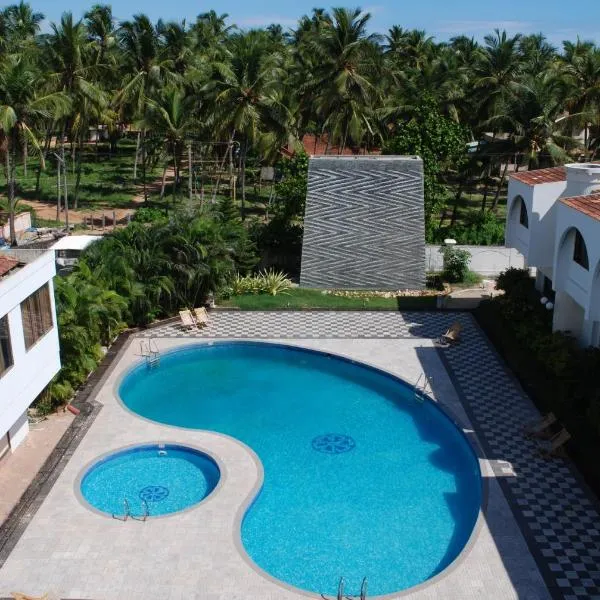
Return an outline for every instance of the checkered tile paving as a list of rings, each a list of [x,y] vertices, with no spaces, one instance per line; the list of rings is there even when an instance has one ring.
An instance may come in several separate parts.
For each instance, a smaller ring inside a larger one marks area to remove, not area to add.
[[[462,342],[456,346],[439,350],[469,415],[484,449],[553,597],[568,600],[591,599],[600,600],[600,510],[597,501],[582,483],[574,468],[568,461],[559,459],[548,461],[535,456],[536,444],[524,439],[521,433],[523,424],[539,419],[539,413],[510,374],[470,315],[464,313],[323,312],[212,312],[209,326],[200,331],[186,332],[177,324],[169,324],[141,333],[141,337],[302,339],[321,338],[435,338],[454,321],[459,320],[463,325]]]
[[[150,329],[138,335],[145,337],[210,338],[309,339],[327,338],[331,339],[418,338],[436,337],[452,318],[445,313],[402,312],[378,312],[356,311],[335,312],[331,311],[315,312],[311,311],[267,312],[215,311],[210,313],[209,325],[200,330],[187,330],[179,323],[173,323]]]

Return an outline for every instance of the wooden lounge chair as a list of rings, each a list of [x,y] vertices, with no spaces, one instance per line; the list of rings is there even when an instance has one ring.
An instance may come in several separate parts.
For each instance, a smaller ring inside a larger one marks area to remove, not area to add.
[[[561,456],[565,456],[564,444],[572,437],[567,430],[564,428],[548,440],[539,440],[538,454],[544,458],[551,458]]]
[[[451,344],[457,344],[460,340],[460,335],[462,330],[462,326],[459,322],[455,322],[447,331],[446,333],[442,335],[439,339],[439,343],[442,345],[447,346]]]
[[[192,314],[190,310],[183,310],[179,312],[181,320],[182,326],[186,329],[194,329],[197,327]]]
[[[208,314],[205,307],[195,308],[194,312],[196,323],[198,327],[204,327],[208,325]]]
[[[541,419],[524,427],[523,434],[527,439],[546,439],[551,437],[550,427],[558,421],[557,417],[551,412]]]

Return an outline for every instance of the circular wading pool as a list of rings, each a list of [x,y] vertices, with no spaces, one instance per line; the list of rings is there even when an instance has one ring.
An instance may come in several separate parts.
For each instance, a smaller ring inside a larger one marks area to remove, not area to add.
[[[198,503],[208,496],[215,488],[220,478],[220,468],[210,456],[192,448],[170,444],[153,444],[133,447],[116,452],[97,461],[86,471],[81,480],[80,488],[83,498],[94,508],[109,515],[124,517],[128,507],[131,516],[157,516],[175,513]]]

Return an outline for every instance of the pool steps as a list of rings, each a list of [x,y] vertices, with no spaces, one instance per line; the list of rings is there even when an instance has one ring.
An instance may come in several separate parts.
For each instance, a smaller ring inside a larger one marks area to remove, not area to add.
[[[146,341],[140,341],[140,350],[141,356],[145,358],[146,363],[147,367],[151,369],[160,366],[160,352],[157,344],[155,339],[151,337]]]
[[[336,596],[336,600],[343,600],[347,599],[350,600],[357,596],[348,596],[344,594],[345,588],[345,580],[342,576],[339,581],[337,594]],[[364,577],[361,584],[360,597],[359,595],[360,600],[367,600],[367,577]],[[322,598],[326,598],[324,594],[321,594]]]
[[[112,514],[112,518],[125,522],[130,518],[136,521],[145,522],[149,515],[149,508],[146,500],[142,499],[142,506],[144,510],[143,514],[140,516],[136,516],[132,514],[128,500],[125,497],[123,500],[124,512],[123,516],[118,515],[114,513]]]
[[[414,397],[419,403],[423,403],[426,399],[427,394],[432,394],[432,384],[433,378],[427,376],[423,371],[419,376],[415,385],[414,386]]]

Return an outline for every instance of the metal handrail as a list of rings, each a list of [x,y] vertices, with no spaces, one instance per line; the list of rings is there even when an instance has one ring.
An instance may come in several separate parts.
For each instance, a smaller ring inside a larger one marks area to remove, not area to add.
[[[343,577],[341,577],[338,585],[337,600],[343,600],[344,598],[344,589],[345,581]]]
[[[121,520],[125,522],[131,516],[130,507],[127,498],[124,498],[123,501],[124,511],[124,515],[122,518],[118,516],[114,513],[112,513],[112,518],[119,520]]]
[[[140,517],[136,517],[132,514],[131,517],[132,519],[138,521],[145,522],[149,516],[149,508],[146,500],[142,499],[142,506],[144,510],[142,516]]]
[[[364,577],[361,586],[360,596],[360,600],[366,600],[367,598],[367,579],[368,578]]]

